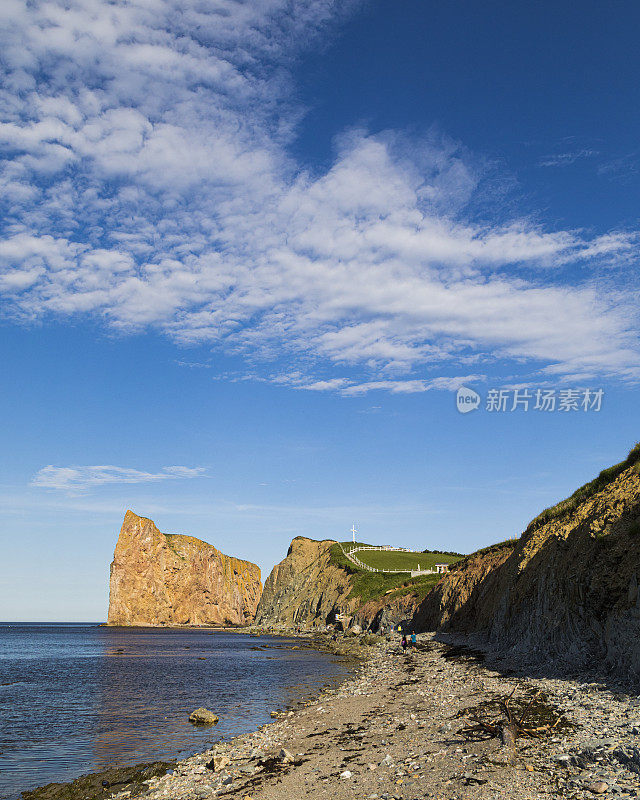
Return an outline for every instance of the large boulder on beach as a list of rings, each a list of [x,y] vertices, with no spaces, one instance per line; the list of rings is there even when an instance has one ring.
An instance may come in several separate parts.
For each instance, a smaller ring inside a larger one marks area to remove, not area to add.
[[[216,724],[219,720],[218,716],[206,708],[199,708],[193,711],[189,717],[189,721],[194,724],[200,724],[209,725]]]

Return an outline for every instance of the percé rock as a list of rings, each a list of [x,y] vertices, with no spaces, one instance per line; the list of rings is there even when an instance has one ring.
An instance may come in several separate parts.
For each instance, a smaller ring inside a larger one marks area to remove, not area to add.
[[[623,470],[599,489],[574,507],[568,503],[566,512],[546,522],[544,516],[532,523],[514,544],[470,557],[455,568],[427,595],[412,622],[418,630],[439,630],[483,634],[495,648],[541,665],[577,669],[588,667],[606,668],[621,678],[640,679],[640,478],[636,464]]]
[[[224,555],[211,545],[193,537],[161,533],[152,521],[127,510],[119,536],[110,572],[110,589],[108,624],[126,626],[244,624],[253,621],[262,590],[260,568],[248,561]]]
[[[264,589],[256,614],[256,625],[274,624],[289,626],[305,626],[324,625],[334,621],[336,613],[349,613],[355,604],[347,599],[352,587],[350,577],[346,571],[330,563],[330,550],[335,540],[316,541],[303,537],[295,537],[291,543],[285,559],[275,566],[265,582]]]

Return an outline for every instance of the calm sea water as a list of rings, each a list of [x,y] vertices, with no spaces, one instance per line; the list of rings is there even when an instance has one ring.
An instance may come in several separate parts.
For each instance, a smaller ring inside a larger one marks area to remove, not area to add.
[[[113,765],[130,764],[176,757],[204,750],[217,740],[246,732],[270,720],[269,712],[343,678],[348,667],[330,656],[307,650],[290,650],[293,640],[221,632],[110,628],[81,624],[0,624],[0,798],[13,800],[24,790],[55,781],[64,781]],[[188,714],[200,705],[212,709],[221,719],[214,728],[195,727],[188,722]]]

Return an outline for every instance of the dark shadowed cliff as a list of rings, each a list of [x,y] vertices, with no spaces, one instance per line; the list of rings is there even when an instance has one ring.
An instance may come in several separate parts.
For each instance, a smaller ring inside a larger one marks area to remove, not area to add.
[[[577,668],[598,663],[623,676],[640,677],[640,595],[638,589],[640,570],[640,453],[636,447],[626,462],[603,472],[599,478],[562,503],[535,519],[517,542],[466,558],[425,598],[412,622],[422,630],[435,629],[484,634],[495,647],[537,661]]]

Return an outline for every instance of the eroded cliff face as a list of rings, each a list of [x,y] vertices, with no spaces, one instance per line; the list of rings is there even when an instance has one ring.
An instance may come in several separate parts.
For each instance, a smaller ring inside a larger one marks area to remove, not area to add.
[[[389,597],[387,596],[366,602],[355,609],[352,622],[360,625],[363,630],[369,630],[374,633],[387,632],[402,624],[408,629],[408,622],[416,612],[420,602],[416,594],[405,594],[405,595]]]
[[[578,668],[597,663],[610,668],[622,677],[640,678],[640,595],[638,589],[640,573],[640,478],[635,467],[629,467],[607,485],[572,511],[542,525],[529,527],[506,558],[495,552],[495,564],[480,557],[472,558],[445,578],[424,601],[415,618],[421,629],[447,629],[456,631],[485,633],[495,646],[538,663],[550,663]]]
[[[330,564],[330,548],[336,542],[332,540],[317,541],[297,536],[291,543],[286,558],[275,566],[266,581],[256,615],[256,624],[302,625],[324,625],[333,620],[336,613],[349,613],[355,604],[347,599],[352,587],[347,571]]]
[[[378,631],[382,628],[388,632],[390,628],[410,619],[416,610],[420,601],[416,595],[408,594],[397,597],[392,593],[364,603],[361,598],[351,596],[355,574],[331,563],[330,548],[337,543],[333,540],[316,541],[297,536],[291,543],[286,558],[274,567],[265,583],[263,593],[256,615],[256,624],[265,625],[300,626],[321,626],[336,622],[347,628],[357,624],[364,630]]]
[[[161,533],[152,520],[137,515],[129,510],[125,515],[111,566],[108,625],[171,625],[244,624],[253,620],[262,590],[259,567],[251,562],[224,555],[211,545],[193,537]]]
[[[472,630],[474,624],[479,624],[474,616],[488,601],[487,593],[490,589],[491,581],[487,579],[509,558],[515,547],[515,542],[493,547],[465,559],[452,571],[445,575],[429,593],[415,611],[412,624],[418,630],[452,629],[461,630]]]

